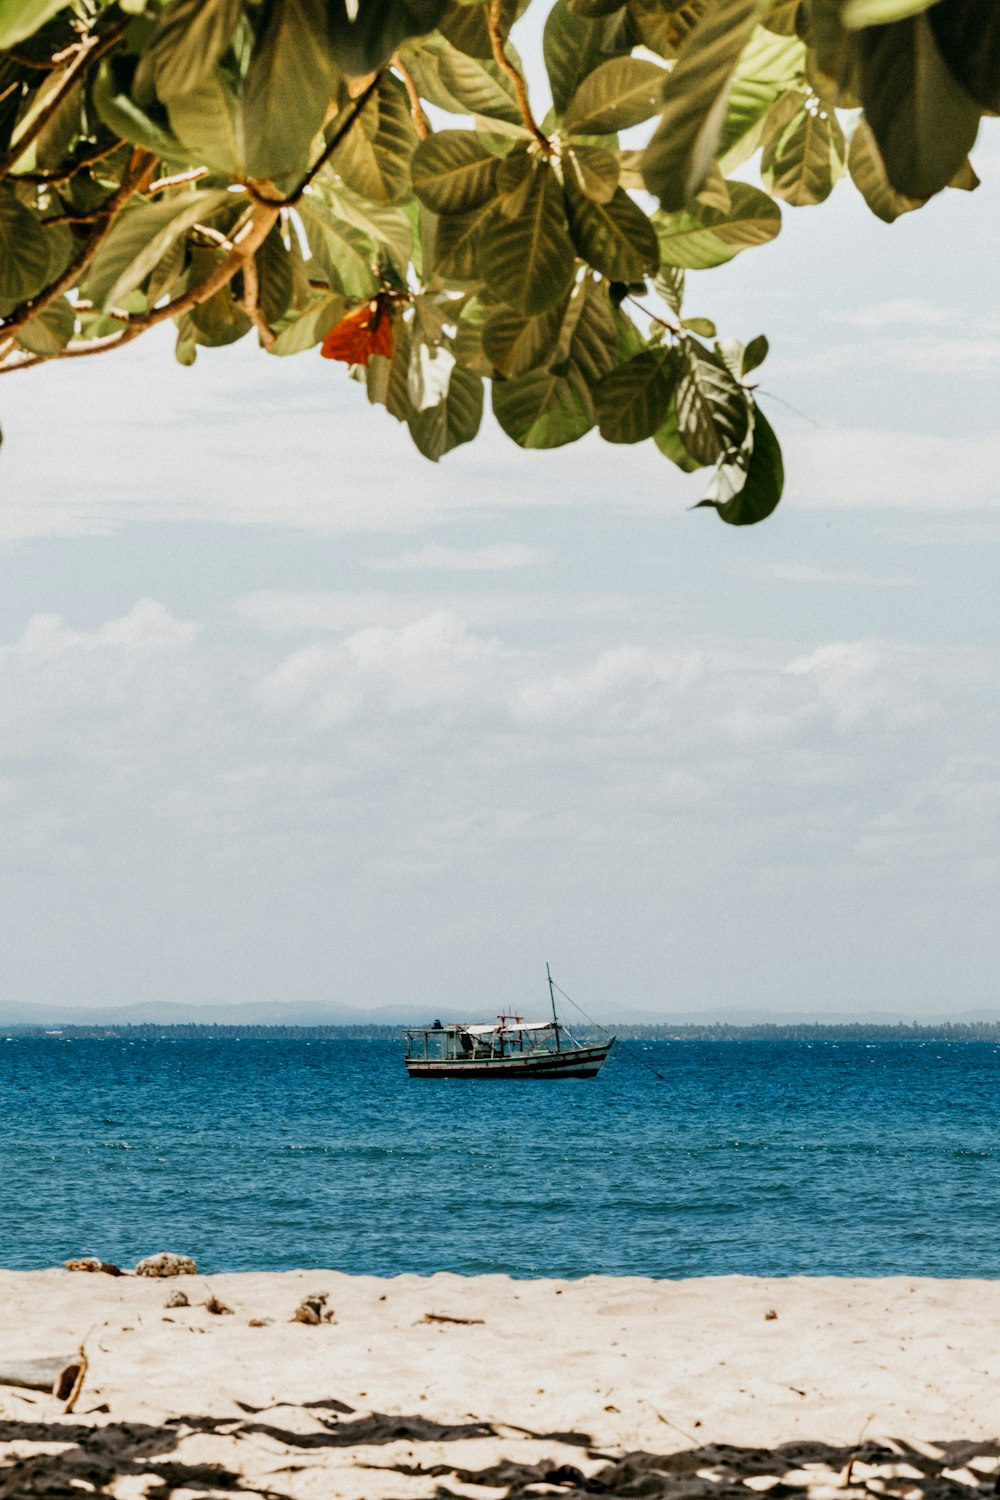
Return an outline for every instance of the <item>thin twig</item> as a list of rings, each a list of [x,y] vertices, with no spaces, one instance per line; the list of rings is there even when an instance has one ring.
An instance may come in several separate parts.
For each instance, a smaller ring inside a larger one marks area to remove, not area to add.
[[[259,334],[263,346],[269,350],[273,347],[276,337],[268,324],[259,302],[259,274],[254,254],[250,253],[245,258],[243,268],[243,294],[242,303],[244,310]]]
[[[191,230],[192,234],[199,234],[221,249],[228,253],[234,249],[232,241],[219,231],[209,226],[204,225],[199,222],[193,225]]]
[[[60,276],[28,302],[12,313],[9,320],[0,324],[0,361],[4,360],[11,351],[19,333],[31,320],[42,313],[64,293],[73,287],[81,274],[91,262],[110,232],[118,216],[156,160],[150,152],[135,151],[130,169],[121,185],[105,205],[103,223],[87,241]]]
[[[67,68],[58,86],[25,130],[0,160],[0,181],[8,176],[12,168],[46,127],[85,72],[117,46],[125,30],[122,24],[102,39],[91,35],[80,45],[73,60]]]
[[[490,0],[487,16],[489,34],[495,62],[513,84],[517,103],[525,126],[537,142],[547,159],[553,156],[553,147],[536,122],[531,109],[526,82],[517,68],[506,55],[501,21],[503,0]]]
[[[361,114],[368,102],[376,93],[384,75],[384,68],[374,75],[367,85],[352,101],[341,124],[335,129],[330,139],[316,161],[307,171],[290,195],[277,203],[277,207],[289,207],[298,202],[324,165],[343,140]],[[275,200],[265,200],[274,205]]]
[[[152,196],[175,187],[198,181],[209,175],[209,168],[202,166],[180,173],[152,181],[147,190],[147,196]]]
[[[37,59],[16,52],[7,48],[4,53],[5,59],[20,66],[41,71],[55,71],[61,66],[60,62],[53,58],[49,57]]]
[[[427,139],[432,133],[432,128],[425,111],[414,78],[397,52],[391,59],[391,66],[399,75],[404,85],[409,100],[411,116],[415,128],[421,139]]]
[[[247,259],[252,257],[280,216],[279,206],[257,204],[232,236],[232,252],[196,287],[190,289],[176,298],[143,314],[128,314],[115,310],[107,315],[127,320],[126,326],[120,333],[96,339],[86,344],[68,348],[53,356],[36,356],[0,365],[0,374],[28,368],[45,360],[84,357],[110,351],[134,340],[153,327],[170,319],[179,317],[204,303],[230,282],[237,272],[245,269]]]
[[[642,314],[668,331],[675,337],[679,336],[682,330],[680,323],[672,323],[647,309],[632,295],[628,295],[625,299],[638,309]]]
[[[121,137],[115,137],[112,141],[97,148],[92,152],[78,157],[71,165],[52,169],[43,169],[32,172],[21,172],[14,174],[18,183],[55,186],[68,181],[80,171],[98,163],[118,150],[125,143]]]

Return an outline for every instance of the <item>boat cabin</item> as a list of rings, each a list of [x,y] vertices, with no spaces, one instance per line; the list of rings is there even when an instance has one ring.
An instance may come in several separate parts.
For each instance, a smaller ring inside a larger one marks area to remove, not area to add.
[[[556,1021],[530,1022],[516,1015],[501,1015],[494,1024],[435,1023],[430,1027],[406,1031],[407,1060],[432,1062],[495,1061],[506,1058],[532,1056],[560,1050],[570,1041],[564,1025]]]

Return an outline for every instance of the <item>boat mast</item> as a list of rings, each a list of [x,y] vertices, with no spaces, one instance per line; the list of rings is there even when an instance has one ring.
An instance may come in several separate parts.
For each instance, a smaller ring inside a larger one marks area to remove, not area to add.
[[[555,1050],[560,1051],[559,1026],[555,1000],[553,982],[549,964],[546,962],[546,969],[554,1024]]]

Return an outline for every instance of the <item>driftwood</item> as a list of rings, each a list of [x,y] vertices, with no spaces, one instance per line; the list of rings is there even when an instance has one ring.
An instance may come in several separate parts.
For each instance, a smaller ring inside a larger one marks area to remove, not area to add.
[[[28,1359],[8,1364],[0,1364],[0,1385],[12,1386],[45,1392],[64,1402],[70,1401],[78,1391],[86,1370],[86,1358],[81,1350],[69,1356],[37,1359]]]
[[[423,1323],[464,1325],[468,1326],[485,1324],[485,1320],[481,1318],[469,1318],[429,1312],[419,1321]]]

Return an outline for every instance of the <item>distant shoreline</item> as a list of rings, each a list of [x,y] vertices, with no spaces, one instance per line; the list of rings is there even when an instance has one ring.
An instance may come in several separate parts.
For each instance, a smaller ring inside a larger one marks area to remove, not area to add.
[[[791,1041],[920,1042],[1000,1042],[1000,1021],[994,1022],[918,1023],[764,1023],[741,1025],[719,1023],[671,1025],[625,1024],[604,1028],[604,1034],[612,1034],[624,1041],[701,1041],[716,1042]],[[0,1024],[0,1038],[104,1039],[143,1040],[316,1040],[399,1041],[407,1027],[401,1024],[268,1025],[217,1023],[145,1023],[125,1024]],[[598,1035],[597,1029],[573,1028],[578,1036]]]

